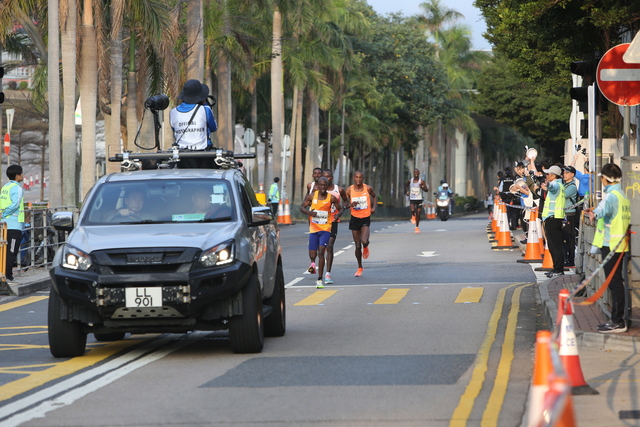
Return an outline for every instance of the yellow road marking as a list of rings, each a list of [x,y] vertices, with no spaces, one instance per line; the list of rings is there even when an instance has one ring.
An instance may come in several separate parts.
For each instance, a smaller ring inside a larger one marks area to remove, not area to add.
[[[4,334],[0,334],[0,337],[19,336],[29,335],[40,334],[44,334],[48,332],[46,331],[40,331],[36,332],[26,332],[18,333]]]
[[[37,349],[48,348],[48,345],[39,345],[19,344],[0,344],[0,351],[13,350],[27,350]]]
[[[479,350],[474,368],[469,382],[459,402],[452,415],[450,422],[450,427],[462,427],[466,426],[477,397],[481,391],[488,365],[488,360],[491,347],[495,339],[498,326],[504,304],[505,295],[507,290],[513,287],[521,285],[521,283],[507,286],[499,291],[492,315],[488,323],[488,328],[483,342]]]
[[[454,303],[476,303],[480,302],[484,289],[483,287],[467,287],[462,289],[461,289]]]
[[[397,289],[389,289],[384,293],[385,294],[373,303],[375,304],[396,304],[406,296],[409,290],[408,288],[401,288]]]
[[[299,302],[293,305],[296,306],[304,306],[317,305],[321,303],[339,291],[335,290],[320,290],[305,298]]]
[[[481,427],[497,426],[500,413],[503,404],[507,389],[511,367],[514,356],[514,347],[518,315],[520,307],[520,296],[523,288],[531,285],[524,285],[515,289],[511,300],[511,308],[509,312],[502,349],[502,352],[493,388],[483,415],[481,422]]]
[[[48,296],[34,296],[28,297],[23,299],[14,301],[4,304],[0,305],[0,312],[1,312],[16,308],[29,304],[44,300],[48,298]]]
[[[138,339],[120,341],[108,344],[102,347],[94,349],[82,356],[71,359],[57,364],[48,369],[32,373],[28,376],[0,386],[0,402],[1,402],[40,386],[48,382],[76,372],[98,363],[119,352],[143,341]]]
[[[14,326],[10,327],[0,327],[0,330],[8,330],[27,329],[46,329],[49,327],[47,326]]]

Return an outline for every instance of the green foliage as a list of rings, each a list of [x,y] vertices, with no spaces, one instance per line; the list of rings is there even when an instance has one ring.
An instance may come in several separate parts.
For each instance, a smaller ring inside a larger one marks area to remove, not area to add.
[[[540,0],[509,0],[505,1],[485,0],[476,0],[475,4],[482,12],[487,24],[488,40],[494,45],[494,51],[504,54],[512,62],[511,67],[514,74],[521,79],[539,83],[542,91],[562,86],[570,82],[570,61],[594,59],[621,41],[621,37],[630,30],[637,29],[640,18],[640,2],[635,1],[605,0],[562,0],[558,1]]]
[[[483,116],[490,117],[503,124],[515,128],[519,134],[529,137],[548,152],[550,156],[558,158],[564,148],[564,140],[569,138],[568,121],[571,109],[571,104],[568,99],[568,87],[551,87],[544,91],[540,90],[538,85],[518,78],[511,70],[509,61],[503,55],[497,55],[489,65],[484,68],[482,74],[477,83],[478,96],[476,100],[476,111]],[[522,151],[524,143],[517,148]]]
[[[363,54],[362,65],[375,81],[379,92],[395,97],[401,102],[393,109],[400,123],[408,128],[431,124],[438,120],[450,117],[451,108],[446,99],[449,83],[444,69],[434,58],[434,49],[426,40],[423,33],[414,26],[408,24],[407,19],[397,15],[391,15],[385,18],[378,17],[373,19],[373,31],[375,36],[369,40],[358,40],[355,48]]]

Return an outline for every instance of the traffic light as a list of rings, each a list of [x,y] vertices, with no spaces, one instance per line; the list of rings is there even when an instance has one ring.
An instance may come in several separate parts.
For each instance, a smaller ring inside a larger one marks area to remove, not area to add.
[[[0,67],[0,104],[2,104],[4,102],[5,96],[4,92],[2,91],[1,82],[2,77],[3,79],[4,73],[4,67]]]
[[[606,111],[608,106],[608,102],[601,94],[597,84],[596,76],[599,60],[590,60],[586,61],[573,61],[570,66],[571,73],[581,76],[583,82],[581,87],[572,87],[570,90],[570,97],[578,102],[579,110],[584,113],[588,113],[588,86],[593,84],[595,87],[596,101],[596,111]]]

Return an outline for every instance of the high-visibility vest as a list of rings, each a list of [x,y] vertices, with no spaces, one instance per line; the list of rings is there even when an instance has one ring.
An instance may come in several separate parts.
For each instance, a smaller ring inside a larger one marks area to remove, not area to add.
[[[609,227],[609,241],[607,246],[614,249],[625,236],[630,222],[630,202],[620,191],[614,190],[610,194],[618,198],[618,208],[616,214],[612,219],[610,224],[605,224],[604,219],[599,217],[596,226],[596,230],[593,241],[593,245],[597,247],[601,247],[605,246],[604,236],[605,234],[605,227]],[[616,252],[625,252],[629,251],[629,245],[623,242],[617,247]]]
[[[553,216],[557,219],[563,219],[565,216],[564,208],[565,204],[565,199],[564,186],[560,182],[559,188],[559,192],[554,201],[549,198],[545,200],[544,208],[542,213],[542,217],[546,218],[550,216],[550,212],[553,211]]]
[[[18,184],[14,182],[10,182],[1,188],[0,193],[0,211],[2,211],[8,207],[13,203],[10,196],[11,189],[16,186],[18,186]],[[24,200],[25,199],[21,198],[19,206],[18,221],[24,223],[25,218],[24,211]]]

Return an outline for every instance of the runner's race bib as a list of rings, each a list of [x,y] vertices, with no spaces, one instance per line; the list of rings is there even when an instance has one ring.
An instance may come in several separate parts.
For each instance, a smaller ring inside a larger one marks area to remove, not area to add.
[[[413,200],[421,200],[422,198],[420,192],[421,194],[421,189],[418,187],[412,187],[411,190],[410,195],[410,199]]]
[[[329,212],[325,211],[314,211],[316,212],[316,216],[312,218],[311,222],[315,224],[323,225],[328,223],[328,218]]]
[[[356,197],[352,198],[352,202],[356,202],[356,206],[351,209],[358,210],[364,210],[368,208],[367,196],[362,196],[360,197]]]

